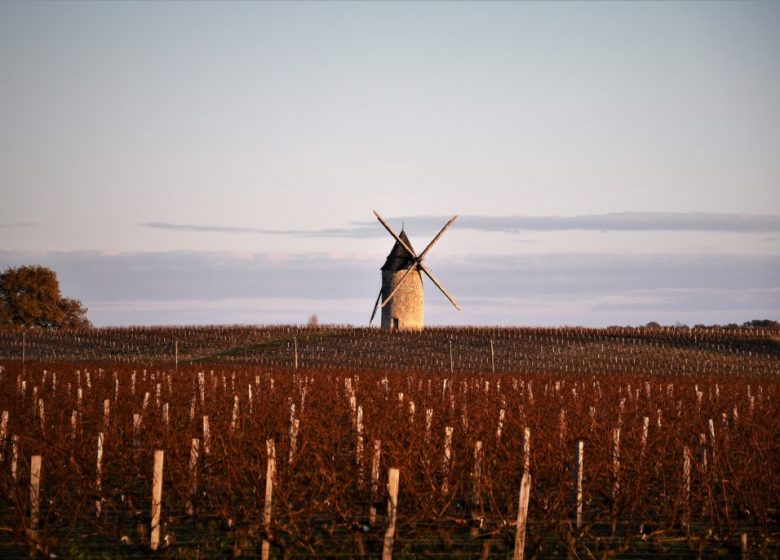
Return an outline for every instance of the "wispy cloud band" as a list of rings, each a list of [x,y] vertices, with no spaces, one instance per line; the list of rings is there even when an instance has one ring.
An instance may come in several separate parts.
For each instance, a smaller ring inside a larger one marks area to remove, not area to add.
[[[764,233],[780,231],[780,215],[765,214],[644,212],[625,212],[574,216],[506,216],[462,215],[457,222],[457,228],[486,232],[514,233],[528,231],[569,231],[573,230],[611,232],[645,231],[688,232]],[[312,237],[378,237],[386,235],[377,221],[354,221],[349,227],[304,230],[298,229],[268,229],[219,225],[180,224],[156,221],[139,224],[145,227],[172,231],[280,235]],[[389,218],[393,223],[403,221],[408,228],[416,233],[435,233],[450,216],[412,216]]]
[[[463,311],[457,314],[431,284],[426,284],[426,314],[431,324],[643,324],[651,320],[715,323],[738,322],[758,318],[780,318],[780,256],[641,254],[542,254],[465,257],[438,263],[434,273],[462,305]],[[283,255],[206,252],[175,252],[106,254],[86,252],[34,254],[0,251],[0,267],[38,263],[57,270],[64,294],[83,300],[96,324],[275,322],[305,322],[307,310],[324,314],[320,318],[328,322],[365,324],[380,284],[380,259],[338,257],[325,254]],[[243,302],[255,301],[243,310]]]

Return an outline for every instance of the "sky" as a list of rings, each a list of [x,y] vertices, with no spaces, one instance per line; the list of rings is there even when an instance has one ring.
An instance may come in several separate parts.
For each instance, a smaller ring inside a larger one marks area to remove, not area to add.
[[[239,323],[304,323],[312,313],[325,323],[366,325],[380,284],[379,268],[394,242],[371,213],[377,210],[420,251],[454,213],[460,216],[426,257],[427,265],[463,308],[458,313],[430,282],[425,285],[427,324],[521,325],[712,324],[780,317],[780,2],[441,2],[228,2],[0,3],[0,268],[38,263],[56,269],[64,295],[81,299],[95,325]]]

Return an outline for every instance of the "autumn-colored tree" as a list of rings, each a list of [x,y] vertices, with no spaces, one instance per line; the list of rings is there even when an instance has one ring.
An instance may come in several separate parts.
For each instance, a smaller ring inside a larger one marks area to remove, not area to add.
[[[92,327],[86,316],[87,309],[78,300],[62,297],[55,271],[38,265],[6,269],[0,276],[0,326],[22,327],[57,328],[67,327],[76,328]]]

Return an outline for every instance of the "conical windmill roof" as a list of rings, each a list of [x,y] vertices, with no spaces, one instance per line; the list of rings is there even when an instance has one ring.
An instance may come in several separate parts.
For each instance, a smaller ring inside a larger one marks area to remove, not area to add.
[[[402,246],[396,241],[384,264],[381,268],[381,270],[402,270],[407,268],[415,261]],[[402,229],[399,236],[408,247],[414,251],[414,249],[404,230]]]

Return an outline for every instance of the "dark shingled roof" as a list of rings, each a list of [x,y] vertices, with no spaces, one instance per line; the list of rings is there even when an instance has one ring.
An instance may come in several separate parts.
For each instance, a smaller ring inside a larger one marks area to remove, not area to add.
[[[408,268],[415,261],[402,246],[396,241],[384,264],[381,268],[381,270],[402,270]],[[402,229],[399,236],[410,249],[415,251],[404,230]]]

